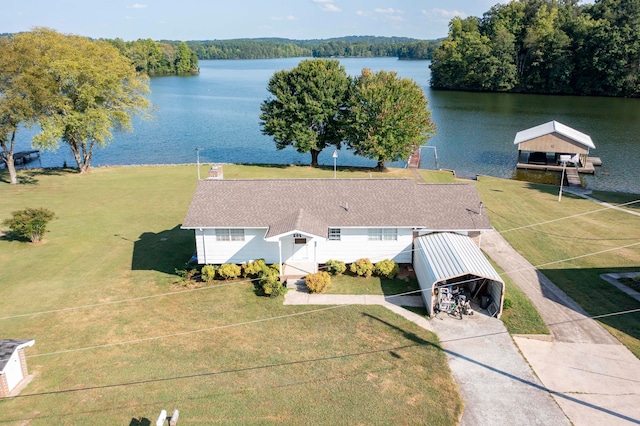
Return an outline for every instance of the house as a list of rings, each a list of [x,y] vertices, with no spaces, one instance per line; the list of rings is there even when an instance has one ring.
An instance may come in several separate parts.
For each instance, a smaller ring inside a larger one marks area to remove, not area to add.
[[[0,398],[7,397],[14,395],[17,387],[28,377],[28,373],[26,359],[24,352],[24,348],[33,346],[36,340],[24,340],[0,339]]]
[[[514,144],[518,146],[518,168],[525,169],[559,170],[562,166],[560,159],[561,155],[569,156],[580,172],[589,173],[595,173],[594,165],[599,165],[599,158],[592,162],[588,151],[596,148],[590,136],[556,121],[551,121],[516,133]]]
[[[198,264],[242,263],[257,259],[279,264],[285,276],[289,268],[306,272],[317,272],[318,265],[332,258],[349,263],[364,257],[374,262],[390,258],[398,263],[413,264],[429,314],[433,316],[438,290],[448,286],[456,285],[479,297],[486,296],[492,306],[491,315],[501,315],[505,285],[470,237],[491,229],[488,217],[482,211],[482,204],[474,186],[469,184],[419,184],[410,179],[302,179],[234,180],[209,179],[200,181],[181,228],[195,231]]]
[[[268,179],[264,180],[206,180],[200,181],[181,228],[195,230],[197,257],[198,264],[240,263],[258,259],[282,265],[305,265],[315,271],[318,264],[331,259],[341,260],[348,263],[367,256],[374,263],[384,259],[391,259],[399,263],[411,263],[413,259],[413,241],[417,236],[434,232],[448,231],[465,235],[476,234],[491,228],[488,218],[481,214],[481,202],[475,187],[469,184],[418,184],[410,179]]]

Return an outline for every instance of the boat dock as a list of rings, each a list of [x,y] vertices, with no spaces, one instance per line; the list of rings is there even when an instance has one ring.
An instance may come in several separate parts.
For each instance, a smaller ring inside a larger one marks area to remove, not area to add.
[[[408,162],[406,167],[409,168],[416,168],[416,169],[420,167],[421,155],[421,149],[419,148],[413,152],[409,158]]]
[[[36,159],[40,159],[40,150],[27,150],[25,151],[21,151],[13,153],[14,165],[24,165]],[[0,156],[5,157],[4,153],[0,153]]]
[[[533,170],[548,171],[554,171],[561,172],[563,168],[563,165],[539,164],[518,162],[516,165],[517,169]],[[595,174],[595,166],[601,166],[603,161],[598,157],[588,157],[585,165],[581,167],[567,167],[567,171],[571,168],[576,170],[577,173]]]

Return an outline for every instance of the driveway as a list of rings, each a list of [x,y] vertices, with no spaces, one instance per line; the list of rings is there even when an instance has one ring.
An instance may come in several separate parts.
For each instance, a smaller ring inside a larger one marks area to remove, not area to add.
[[[464,426],[487,425],[570,425],[570,422],[518,351],[504,325],[500,320],[480,314],[465,317],[461,320],[440,313],[429,321],[438,336],[447,355],[450,367],[465,402],[465,408],[460,424]]]
[[[552,333],[552,340],[536,339],[531,336],[514,336],[514,340],[536,374],[574,425],[611,425],[640,424],[640,405],[637,400],[640,395],[640,361],[594,320],[590,319],[582,308],[513,249],[497,231],[482,234],[481,247],[530,298]]]
[[[461,320],[442,316],[429,320],[399,306],[424,306],[420,296],[389,297],[369,295],[308,294],[303,282],[290,283],[284,304],[320,305],[373,304],[382,305],[424,328],[436,332],[449,361],[449,365],[465,403],[461,425],[571,425],[566,417],[534,374],[514,344],[501,321],[481,314],[466,316]]]

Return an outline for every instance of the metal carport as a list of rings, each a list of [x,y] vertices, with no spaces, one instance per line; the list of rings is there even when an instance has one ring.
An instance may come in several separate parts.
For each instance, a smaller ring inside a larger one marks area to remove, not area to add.
[[[473,295],[486,294],[490,299],[488,310],[489,314],[499,318],[502,312],[504,296],[504,282],[470,237],[454,233],[443,232],[429,234],[418,237],[414,240],[414,258],[413,265],[420,286],[427,311],[429,316],[433,316],[437,288],[445,286],[458,285],[465,286]]]

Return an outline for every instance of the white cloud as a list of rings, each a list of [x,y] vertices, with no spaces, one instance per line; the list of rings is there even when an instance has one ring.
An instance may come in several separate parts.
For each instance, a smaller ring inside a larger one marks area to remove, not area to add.
[[[401,10],[399,10],[391,8],[384,8],[386,9],[381,8],[377,8],[373,10],[375,13],[384,14],[400,14],[405,13]]]
[[[465,18],[468,16],[466,13],[456,10],[448,10],[436,8],[429,10],[422,10],[422,13],[428,17],[434,17],[450,19],[456,17]]]
[[[332,4],[328,3],[325,3],[321,8],[322,11],[327,12],[341,12],[341,9],[338,7]]]
[[[144,4],[135,3],[127,8],[136,9],[143,9],[148,7],[146,6],[148,5]]]
[[[289,15],[285,17],[272,17],[271,20],[276,21],[293,21],[299,19],[295,16],[293,15]]]

